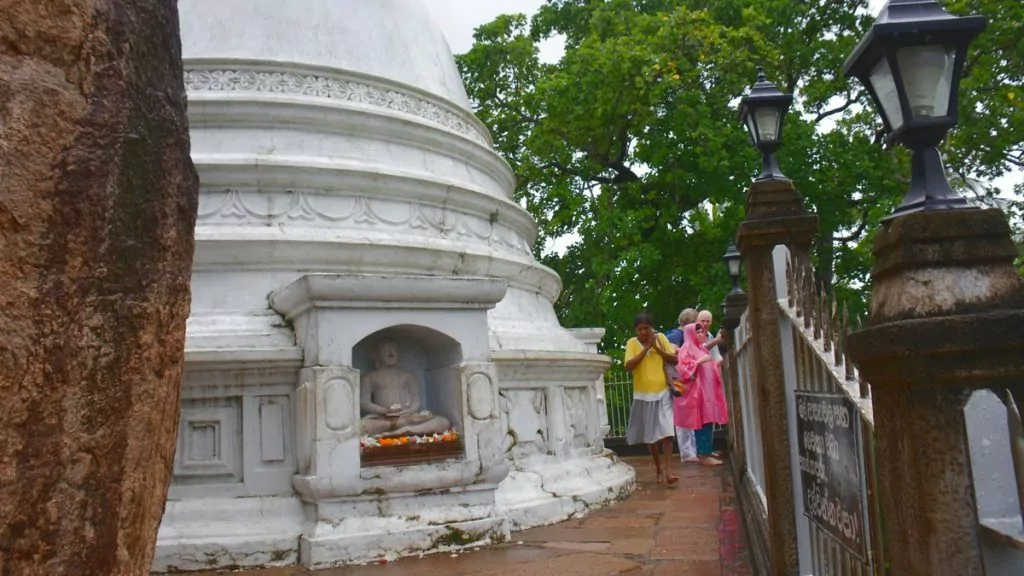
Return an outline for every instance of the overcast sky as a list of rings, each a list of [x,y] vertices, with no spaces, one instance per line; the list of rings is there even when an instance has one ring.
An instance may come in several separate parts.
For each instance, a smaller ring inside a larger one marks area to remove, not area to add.
[[[469,50],[473,43],[473,32],[476,27],[491,21],[500,14],[515,13],[524,13],[531,16],[545,0],[423,0],[444,32],[453,53],[460,54]],[[562,48],[560,41],[550,41],[541,45],[541,58],[547,62],[561,58]]]

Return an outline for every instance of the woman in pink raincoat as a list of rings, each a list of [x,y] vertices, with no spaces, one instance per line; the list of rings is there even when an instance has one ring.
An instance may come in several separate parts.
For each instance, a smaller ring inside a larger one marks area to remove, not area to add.
[[[674,417],[676,426],[695,430],[698,456],[702,464],[709,466],[722,465],[722,461],[712,456],[713,448],[713,433],[715,425],[724,425],[728,423],[728,411],[720,369],[704,346],[706,335],[704,327],[698,323],[685,325],[683,330],[684,340],[677,352],[677,371],[685,389],[683,395],[674,400]]]

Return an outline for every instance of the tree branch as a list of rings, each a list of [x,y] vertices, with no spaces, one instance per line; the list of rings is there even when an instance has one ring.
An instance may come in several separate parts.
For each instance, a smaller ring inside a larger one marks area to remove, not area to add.
[[[868,209],[864,208],[861,212],[859,225],[849,236],[833,237],[833,243],[838,244],[843,244],[859,240],[866,230],[868,222]]]
[[[519,107],[511,107],[504,98],[503,98],[495,91],[491,97],[507,110],[511,110],[523,121],[530,124],[535,127],[539,124],[539,119],[527,114]]]
[[[859,92],[853,97],[848,89],[846,95],[847,99],[845,103],[835,108],[823,111],[816,116],[812,122],[812,124],[817,124],[822,120],[832,115],[842,113],[858,101],[860,96]]]
[[[566,166],[554,160],[537,167],[543,170],[554,168],[564,175],[573,176],[587,182],[591,182],[601,184],[611,184],[615,183],[613,178],[610,178],[601,176],[584,174],[579,171]]]

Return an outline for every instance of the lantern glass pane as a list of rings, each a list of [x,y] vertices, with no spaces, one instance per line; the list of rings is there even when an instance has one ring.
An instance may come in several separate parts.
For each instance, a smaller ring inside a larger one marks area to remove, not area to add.
[[[730,277],[735,278],[739,276],[740,272],[741,262],[741,258],[737,256],[738,257],[732,257],[727,259],[728,270]]]
[[[774,106],[766,106],[761,108],[756,109],[754,114],[756,121],[761,141],[773,141],[778,139],[778,132],[780,116],[779,109]]]
[[[887,60],[884,56],[875,66],[869,75],[869,80],[882,107],[882,112],[888,121],[891,130],[895,130],[902,126],[903,118],[896,85]]]
[[[934,45],[902,47],[897,53],[897,59],[907,96],[910,109],[913,117],[939,117],[948,115],[955,58],[955,50],[952,46]]]
[[[754,123],[753,114],[750,113],[750,109],[747,108],[744,115],[744,120],[752,144],[757,145],[757,134],[756,127]]]

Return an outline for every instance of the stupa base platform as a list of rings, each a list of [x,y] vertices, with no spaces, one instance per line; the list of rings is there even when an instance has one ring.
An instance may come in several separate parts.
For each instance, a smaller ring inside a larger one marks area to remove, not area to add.
[[[513,470],[496,491],[496,501],[499,512],[507,518],[513,531],[557,523],[565,520],[584,516],[591,512],[624,499],[632,493],[636,485],[636,473],[634,469],[620,460],[609,450],[600,455],[589,458],[580,458],[536,466],[523,470]]]
[[[319,504],[317,509],[295,497],[234,498],[230,497],[169,501],[159,535],[153,569],[155,573],[297,565],[315,568],[356,564],[482,546],[509,541],[511,532],[581,517],[625,498],[635,489],[636,471],[607,450],[599,456],[550,463],[512,472],[494,491],[483,489],[476,496],[473,490],[415,495],[395,495],[383,501],[368,497]],[[368,505],[376,511],[378,502],[386,502],[384,511],[370,515]]]

